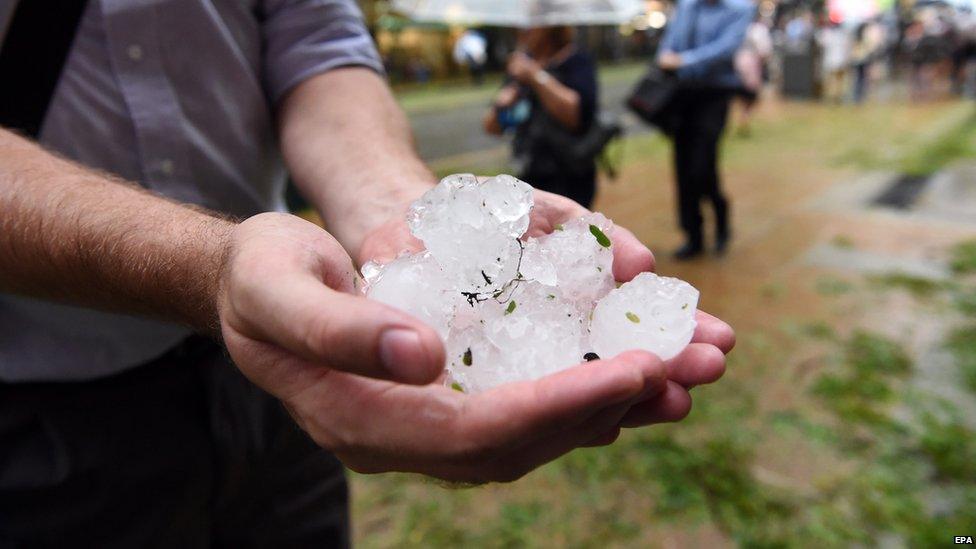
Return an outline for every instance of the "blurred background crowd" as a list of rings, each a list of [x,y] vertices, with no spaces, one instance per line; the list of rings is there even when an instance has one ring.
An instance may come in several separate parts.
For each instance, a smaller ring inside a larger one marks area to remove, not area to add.
[[[837,101],[858,101],[866,98],[871,82],[904,76],[911,78],[912,92],[922,98],[937,92],[940,86],[949,86],[953,93],[971,95],[975,93],[972,63],[976,56],[976,20],[971,3],[938,1],[848,0],[779,2],[764,0],[757,5],[757,16],[740,55],[754,54],[762,57],[763,77],[786,96],[816,98]],[[380,0],[363,4],[392,81],[398,84],[471,76],[479,83],[485,71],[502,71],[517,45],[517,28],[413,21],[393,10],[390,3]],[[656,0],[645,1],[645,11],[624,24],[578,27],[576,41],[599,60],[612,63],[652,57],[672,13],[673,4]]]

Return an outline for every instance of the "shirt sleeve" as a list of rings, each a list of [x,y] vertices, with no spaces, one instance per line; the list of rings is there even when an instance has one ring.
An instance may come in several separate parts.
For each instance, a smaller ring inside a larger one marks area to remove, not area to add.
[[[692,73],[717,61],[726,60],[731,60],[742,43],[748,28],[753,18],[754,9],[750,7],[732,10],[730,19],[723,27],[721,34],[714,40],[693,49],[681,52],[682,66],[678,71],[679,75]]]
[[[671,16],[671,21],[666,27],[663,35],[658,45],[658,52],[669,51],[675,51],[676,45],[676,37],[678,34],[678,23],[683,21],[682,12],[684,8],[684,2],[677,2],[674,7]]]
[[[263,0],[262,34],[264,39],[263,76],[266,93],[274,104],[296,85],[313,76],[341,66],[364,66],[383,74],[383,66],[371,37],[365,27],[360,10],[353,0]]]

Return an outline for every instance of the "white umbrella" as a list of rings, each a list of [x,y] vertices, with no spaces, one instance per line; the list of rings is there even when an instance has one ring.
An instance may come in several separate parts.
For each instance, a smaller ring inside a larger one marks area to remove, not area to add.
[[[628,22],[643,11],[643,2],[639,0],[392,0],[392,8],[415,21],[470,25],[490,25],[522,28],[540,26],[565,25],[595,25],[618,24]]]

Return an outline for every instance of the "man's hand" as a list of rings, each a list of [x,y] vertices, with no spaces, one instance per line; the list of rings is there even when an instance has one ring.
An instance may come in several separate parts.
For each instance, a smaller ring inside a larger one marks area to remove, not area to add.
[[[683,66],[683,60],[680,54],[670,51],[663,51],[658,57],[658,66],[665,71],[673,71],[677,70]]]
[[[358,281],[350,258],[328,233],[298,218],[280,214],[261,214],[236,227],[222,278],[219,311],[225,342],[236,364],[250,379],[282,400],[295,419],[320,445],[332,451],[349,467],[360,472],[413,471],[457,482],[509,481],[577,447],[612,443],[622,426],[678,419],[688,412],[685,391],[667,379],[666,365],[648,352],[631,352],[609,359],[584,364],[538,381],[509,384],[478,395],[466,395],[433,383],[443,370],[444,352],[436,332],[411,316],[358,295]],[[652,400],[659,403],[650,415],[640,403]],[[717,364],[709,364],[711,378],[717,375]]]
[[[699,311],[696,319],[698,324],[691,343],[677,356],[663,363],[667,378],[666,387],[661,392],[647,391],[627,401],[626,411],[615,427],[637,427],[654,423],[680,420],[690,411],[691,399],[687,389],[715,381],[724,373],[725,363],[724,355],[734,347],[735,336],[728,324],[706,313]],[[366,238],[359,255],[360,262],[375,260],[383,263],[391,260],[404,251],[416,251],[422,249],[422,243],[409,234],[403,215],[383,225]],[[654,270],[654,255],[627,229],[616,225],[612,234],[614,257],[613,271],[616,281],[623,282],[631,280],[639,273]],[[587,210],[572,200],[555,194],[536,190],[534,196],[534,205],[527,234],[533,237],[551,233],[557,225],[587,214]],[[659,362],[652,354],[629,353],[600,362],[610,363],[636,356],[653,363]],[[611,442],[617,431],[609,429],[605,441]],[[570,449],[565,449],[551,458],[554,458]],[[474,399],[488,398],[478,394]],[[488,406],[498,410],[502,406]],[[495,391],[505,391],[503,386]],[[582,366],[568,371],[577,371]]]

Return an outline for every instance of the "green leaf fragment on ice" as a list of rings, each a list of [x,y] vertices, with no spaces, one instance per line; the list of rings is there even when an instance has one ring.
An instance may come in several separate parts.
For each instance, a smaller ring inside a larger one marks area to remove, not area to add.
[[[627,319],[634,323],[640,323],[640,319],[638,315],[637,315],[632,312],[629,311],[624,314],[627,318]]]
[[[451,384],[451,388],[456,391],[462,392],[463,394],[464,390],[456,381]]]
[[[601,229],[595,225],[589,224],[589,229],[600,245],[608,249],[611,245],[611,241]]]
[[[462,357],[462,363],[466,366],[471,366],[473,361],[472,352],[469,347],[465,352]]]
[[[510,301],[506,309],[504,314],[507,315],[513,312],[516,308],[516,303],[514,300]]]
[[[561,224],[557,224],[555,225],[554,226],[554,230],[563,231],[564,229],[563,225]]]

